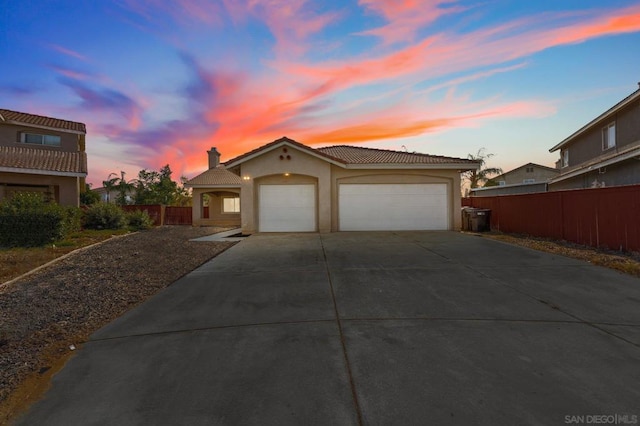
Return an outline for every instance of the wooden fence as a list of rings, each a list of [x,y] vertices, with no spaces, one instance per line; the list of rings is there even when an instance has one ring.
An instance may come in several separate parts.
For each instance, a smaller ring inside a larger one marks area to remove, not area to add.
[[[146,211],[152,219],[154,226],[169,225],[192,225],[192,207],[179,207],[159,205],[127,205],[121,207],[126,211]]]
[[[192,207],[183,207],[167,206],[165,209],[165,218],[164,225],[192,225]]]
[[[590,246],[629,251],[640,251],[640,185],[563,191],[529,194],[463,198],[463,205],[491,210],[490,228],[508,233],[517,233],[568,241]]]

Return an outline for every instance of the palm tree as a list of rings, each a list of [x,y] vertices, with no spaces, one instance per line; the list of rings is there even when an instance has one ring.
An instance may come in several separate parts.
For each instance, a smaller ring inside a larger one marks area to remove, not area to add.
[[[463,176],[469,183],[471,188],[476,188],[484,184],[491,179],[491,176],[499,175],[503,173],[502,168],[490,167],[486,167],[486,161],[494,155],[485,153],[485,148],[481,148],[475,155],[471,154],[468,154],[467,158],[479,162],[480,166],[478,170],[471,170],[464,173]]]
[[[117,205],[125,205],[128,203],[127,196],[135,188],[135,184],[136,180],[126,181],[125,176],[125,172],[121,170],[120,174],[120,178],[116,173],[109,174],[107,180],[103,181],[103,185],[107,192],[109,198],[111,190],[116,190],[118,194],[115,201]]]

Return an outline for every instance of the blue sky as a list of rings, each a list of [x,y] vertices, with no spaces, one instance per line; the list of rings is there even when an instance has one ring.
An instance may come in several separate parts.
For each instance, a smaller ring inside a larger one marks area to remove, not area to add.
[[[226,160],[284,135],[313,146],[345,144],[463,157],[482,148],[495,155],[488,164],[508,170],[529,162],[552,166],[558,155],[547,150],[639,87],[640,75],[640,2],[619,0],[509,1],[366,0],[354,1],[256,0],[188,0],[0,1],[0,107],[83,122],[88,126],[89,181],[99,187],[110,173],[124,170],[131,179],[142,169],[157,169],[169,163],[176,176],[192,177],[206,168],[206,150],[215,145]]]

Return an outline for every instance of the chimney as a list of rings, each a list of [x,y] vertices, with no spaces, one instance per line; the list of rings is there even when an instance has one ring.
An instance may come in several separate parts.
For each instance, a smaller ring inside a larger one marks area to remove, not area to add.
[[[217,150],[216,147],[212,147],[210,151],[207,151],[208,155],[209,169],[212,169],[217,167],[220,163],[220,154]]]

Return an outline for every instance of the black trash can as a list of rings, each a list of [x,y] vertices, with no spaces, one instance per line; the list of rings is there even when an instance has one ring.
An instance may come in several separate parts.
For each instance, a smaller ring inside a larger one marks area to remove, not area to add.
[[[485,232],[490,231],[490,223],[491,209],[485,209],[468,207],[464,207],[462,213],[462,229],[466,231],[479,232]]]

